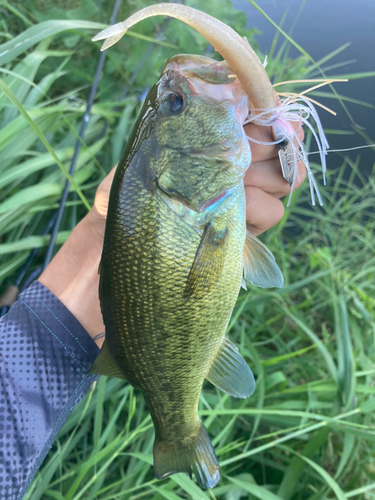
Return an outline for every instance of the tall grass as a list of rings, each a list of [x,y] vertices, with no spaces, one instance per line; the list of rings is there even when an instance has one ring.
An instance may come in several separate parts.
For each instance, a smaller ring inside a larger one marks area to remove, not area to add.
[[[375,378],[375,288],[374,221],[375,187],[373,174],[368,178],[361,173],[361,157],[344,155],[340,167],[328,173],[328,185],[322,189],[325,206],[310,208],[307,188],[296,192],[282,222],[264,235],[285,276],[285,288],[273,292],[256,289],[241,292],[228,329],[229,337],[236,343],[257,377],[256,393],[245,401],[231,398],[207,383],[201,395],[200,410],[222,466],[223,481],[212,491],[202,492],[189,477],[179,474],[161,482],[153,480],[152,461],[153,426],[141,395],[123,381],[101,377],[90,393],[73,411],[27,494],[26,499],[130,499],[176,500],[180,498],[237,500],[241,498],[268,500],[375,498]],[[74,2],[47,7],[36,0],[26,7],[23,2],[2,3],[4,45],[0,47],[0,128],[0,278],[3,290],[16,275],[33,247],[42,246],[34,268],[41,261],[48,236],[42,236],[43,228],[59,201],[74,148],[98,57],[98,48],[89,38],[110,17],[111,4],[82,1],[78,12],[70,10]],[[90,205],[97,185],[118,159],[140,106],[145,88],[153,83],[166,59],[177,52],[204,53],[208,46],[189,28],[160,20],[147,20],[110,50],[70,191],[79,195],[69,197],[58,239],[60,245]],[[288,43],[271,53],[268,70],[275,81],[312,77],[316,69],[303,54],[296,62],[288,58]],[[230,23],[244,35],[245,17],[233,11],[229,3],[212,1],[206,3],[204,9]],[[119,20],[148,2],[137,1],[130,6],[124,4]],[[335,53],[320,62],[327,72]]]

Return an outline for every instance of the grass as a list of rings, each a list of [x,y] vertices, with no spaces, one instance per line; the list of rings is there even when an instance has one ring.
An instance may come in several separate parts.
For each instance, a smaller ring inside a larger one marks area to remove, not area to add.
[[[370,176],[363,175],[360,156],[337,155],[338,168],[328,170],[328,185],[321,189],[325,205],[313,208],[309,204],[307,187],[296,192],[282,222],[263,237],[279,262],[285,278],[285,288],[273,292],[256,289],[241,292],[228,329],[229,337],[237,344],[257,377],[256,393],[246,400],[233,399],[205,383],[199,407],[222,467],[223,480],[215,490],[202,492],[193,481],[181,473],[161,482],[153,480],[152,463],[153,426],[141,395],[120,380],[101,377],[87,397],[73,411],[25,497],[29,500],[46,499],[129,499],[176,500],[180,498],[238,500],[242,498],[268,500],[370,499],[375,497],[375,362],[375,293],[374,216],[375,195],[374,170],[368,169]],[[48,238],[41,233],[60,199],[99,55],[98,47],[89,38],[110,16],[112,5],[88,0],[81,3],[77,12],[73,1],[55,4],[49,9],[36,0],[26,8],[23,2],[1,3],[3,38],[7,51],[0,74],[0,278],[2,290],[15,278],[33,246],[42,246],[33,269],[41,263]],[[148,20],[110,50],[88,126],[58,239],[60,245],[92,202],[96,185],[117,161],[140,106],[143,90],[155,80],[165,60],[177,52],[203,53],[207,48],[201,38],[189,29],[161,20]],[[290,79],[318,78],[317,69],[303,53],[295,62],[288,58],[288,44],[283,42],[278,50],[275,42],[267,69],[275,82]],[[222,18],[244,33],[245,18],[232,10],[229,3],[209,1],[206,10]],[[333,77],[339,66],[333,62],[337,50],[318,63]],[[118,20],[147,3],[137,1],[136,6],[123,5]],[[347,106],[362,105],[348,100],[340,86],[340,98]],[[38,40],[31,45],[28,29],[40,34]],[[123,87],[130,82],[127,94],[122,100]],[[46,30],[42,36],[40,22]],[[325,90],[324,97],[333,95]]]

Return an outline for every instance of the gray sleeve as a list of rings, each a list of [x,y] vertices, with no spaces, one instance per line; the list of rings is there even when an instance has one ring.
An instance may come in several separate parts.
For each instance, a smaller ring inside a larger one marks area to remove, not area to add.
[[[39,282],[35,282],[23,292],[7,314],[0,321],[0,500],[14,500],[22,498],[61,428],[74,407],[85,394],[96,376],[87,375],[88,370],[99,352],[98,347],[78,321],[54,295]]]

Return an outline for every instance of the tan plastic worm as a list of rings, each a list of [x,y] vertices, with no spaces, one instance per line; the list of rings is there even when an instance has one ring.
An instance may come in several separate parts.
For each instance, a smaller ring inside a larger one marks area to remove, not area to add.
[[[231,68],[238,78],[249,99],[252,106],[255,110],[271,109],[277,107],[273,87],[261,62],[246,39],[241,38],[236,32],[224,23],[201,11],[179,4],[161,3],[142,9],[123,22],[117,24],[101,32],[92,39],[95,40],[107,39],[100,50],[105,50],[119,40],[131,26],[146,18],[158,15],[165,15],[176,18],[192,27],[206,38],[228,63]]]

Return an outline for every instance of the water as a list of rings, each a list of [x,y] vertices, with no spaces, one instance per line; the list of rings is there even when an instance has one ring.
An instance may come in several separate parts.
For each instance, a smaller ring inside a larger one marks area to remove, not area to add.
[[[375,72],[375,0],[307,0],[301,10],[301,0],[259,0],[258,4],[275,23],[280,24],[283,15],[287,12],[287,16],[282,28],[317,61],[349,41],[351,45],[326,64],[345,63],[342,67],[327,71],[327,76],[337,76],[370,71]],[[365,134],[375,143],[375,77],[359,79],[346,83],[335,83],[338,94],[369,103],[373,108],[368,108],[348,102],[346,104],[354,122],[360,126]],[[318,99],[337,113],[336,117],[322,110],[318,111],[325,129],[339,129],[354,133],[352,135],[327,135],[331,149],[348,148],[366,144],[366,139],[354,131],[353,124],[336,99]],[[277,29],[246,0],[233,0],[234,7],[243,11],[248,15],[248,28],[256,27],[263,33],[255,38],[261,50],[265,55],[269,51]],[[361,170],[370,173],[375,160],[375,152],[371,149],[349,153],[351,158],[355,158],[357,154],[361,154]],[[342,161],[331,153],[328,157],[328,165],[337,166]],[[299,51],[292,46],[290,53],[291,58],[300,56]],[[290,32],[295,21],[294,30]],[[283,38],[281,34],[279,45]]]

